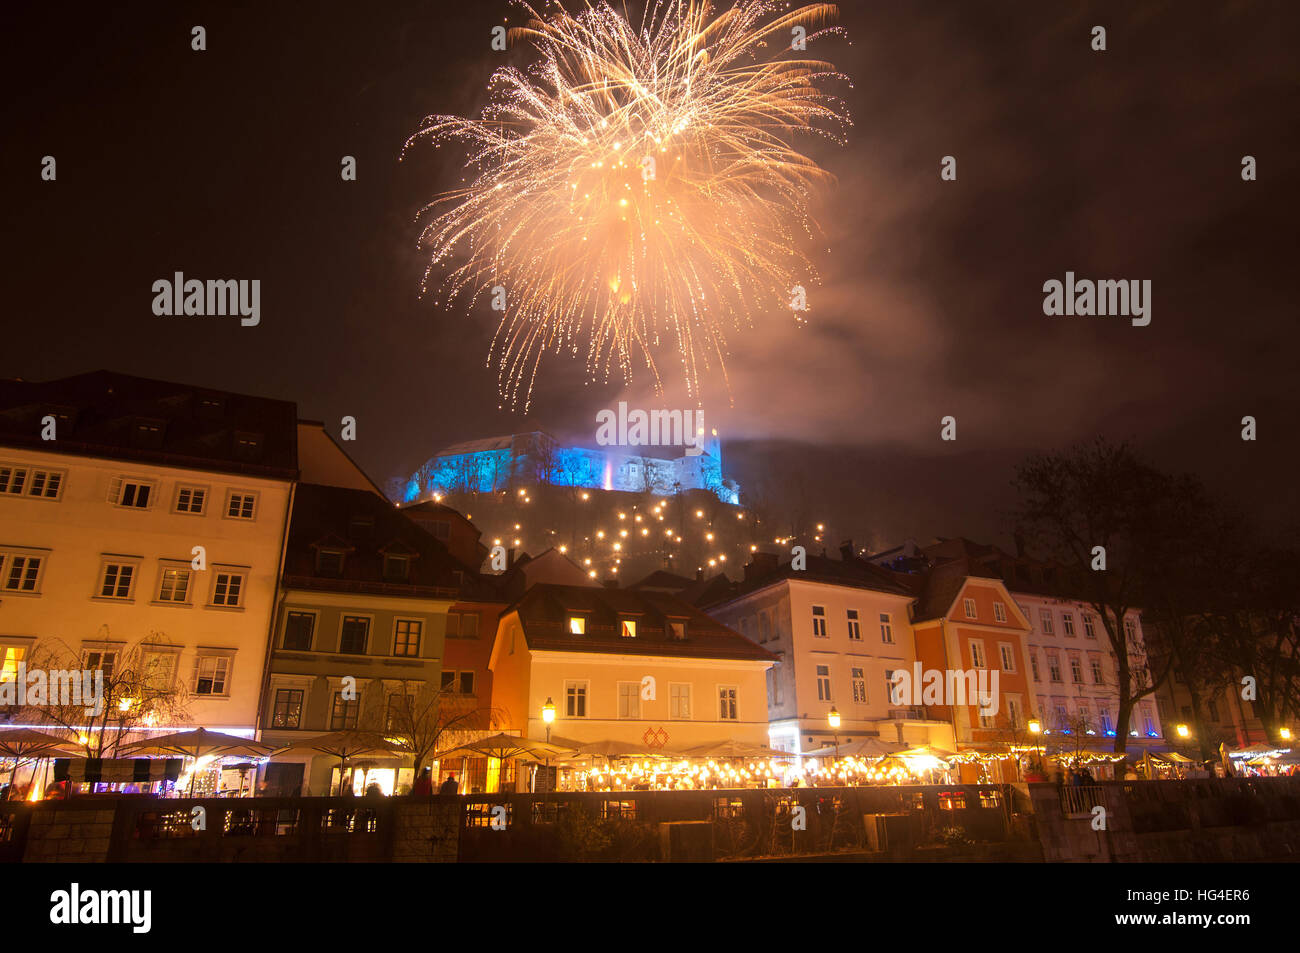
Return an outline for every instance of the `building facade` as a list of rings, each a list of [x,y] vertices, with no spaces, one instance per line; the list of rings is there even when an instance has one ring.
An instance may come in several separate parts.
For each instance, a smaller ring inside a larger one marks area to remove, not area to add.
[[[132,725],[132,737],[197,724],[231,734],[254,736],[266,649],[275,608],[278,573],[296,476],[295,411],[293,404],[103,372],[40,383],[0,381],[0,634],[6,670],[20,660],[59,659],[102,674],[108,684],[122,678],[128,666],[148,673],[148,697],[114,697],[113,705],[149,706]]]

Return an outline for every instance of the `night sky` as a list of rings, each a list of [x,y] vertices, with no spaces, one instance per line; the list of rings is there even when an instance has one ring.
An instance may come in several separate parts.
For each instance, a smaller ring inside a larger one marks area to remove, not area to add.
[[[1158,465],[1196,473],[1272,531],[1296,527],[1297,183],[1297,46],[1300,9],[1295,3],[1074,3],[883,0],[840,5],[848,37],[811,46],[853,78],[845,93],[855,123],[848,146],[810,149],[837,177],[818,214],[827,238],[805,328],[783,313],[753,315],[753,329],[731,337],[732,408],[715,385],[706,395],[705,414],[724,434],[724,470],[742,483],[805,496],[832,532],[878,549],[909,536],[959,535],[1006,543],[1012,468],[1028,450],[1060,447],[1098,433],[1132,441]],[[286,399],[336,432],[342,415],[357,416],[359,441],[348,449],[382,483],[449,442],[541,428],[590,443],[596,411],[626,398],[636,406],[693,406],[678,389],[653,402],[640,378],[629,388],[584,385],[583,363],[551,357],[529,416],[500,411],[494,370],[485,368],[492,313],[441,312],[420,296],[419,207],[460,178],[449,150],[417,149],[399,165],[401,146],[428,113],[476,113],[494,66],[529,62],[528,50],[490,51],[491,26],[521,17],[501,0],[360,3],[131,4],[123,8],[6,4],[3,12],[6,313],[0,375],[41,380],[100,368]],[[189,277],[261,279],[262,324],[246,329],[233,317],[155,317],[151,284],[180,270]],[[1045,317],[1042,284],[1071,270],[1079,277],[1152,280],[1152,324],[1136,329],[1123,317]],[[1259,419],[1259,441],[1240,440],[1241,416]],[[340,181],[341,156],[357,157],[358,181]],[[1092,25],[1107,27],[1107,52],[1089,49]],[[1258,158],[1258,182],[1241,181],[1241,157]],[[957,442],[939,441],[943,416],[958,418]],[[57,158],[57,182],[40,181],[41,156]],[[942,156],[957,157],[958,181],[940,181]],[[190,50],[190,28],[207,28],[207,52]]]

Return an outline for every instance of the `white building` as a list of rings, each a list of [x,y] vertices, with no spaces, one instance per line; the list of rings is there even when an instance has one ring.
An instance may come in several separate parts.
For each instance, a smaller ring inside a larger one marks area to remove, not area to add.
[[[296,416],[294,404],[102,372],[45,382],[0,381],[0,649],[7,674],[52,646],[87,669],[111,671],[129,658],[144,658],[161,685],[173,687],[184,700],[184,723],[148,725],[153,732],[195,726],[249,736],[254,734],[296,470]]]

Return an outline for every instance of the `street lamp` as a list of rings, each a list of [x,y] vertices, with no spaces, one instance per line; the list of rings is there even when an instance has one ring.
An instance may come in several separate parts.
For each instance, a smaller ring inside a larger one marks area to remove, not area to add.
[[[546,726],[546,740],[549,745],[550,741],[551,726],[555,718],[556,707],[552,699],[548,697],[542,709],[542,719]]]
[[[1030,719],[1027,724],[1027,728],[1030,734],[1038,738],[1038,742],[1039,766],[1038,770],[1045,770],[1043,763],[1043,753],[1041,741],[1042,727],[1042,723],[1037,719]]]
[[[833,729],[834,745],[836,749],[836,755],[838,755],[838,729],[841,724],[841,716],[833,705],[828,715],[828,725]]]
[[[1286,727],[1279,728],[1279,735],[1282,740],[1287,741],[1292,740],[1292,733],[1290,729]]]
[[[1176,725],[1176,732],[1179,738],[1186,739],[1190,737],[1191,732],[1189,726],[1183,722]]]

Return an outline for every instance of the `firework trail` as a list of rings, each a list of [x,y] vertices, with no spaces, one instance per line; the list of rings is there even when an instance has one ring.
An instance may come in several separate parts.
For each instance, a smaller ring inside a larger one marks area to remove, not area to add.
[[[437,284],[449,303],[472,305],[482,295],[505,307],[490,353],[503,403],[527,407],[544,353],[584,356],[589,380],[630,379],[641,361],[662,393],[661,339],[674,346],[688,392],[698,398],[700,376],[716,366],[726,383],[726,331],[750,328],[750,315],[790,307],[792,288],[816,281],[816,271],[802,248],[818,235],[810,208],[816,190],[831,176],[796,148],[796,141],[820,136],[842,144],[850,121],[843,101],[825,90],[832,81],[847,81],[830,63],[805,58],[806,43],[841,29],[827,26],[838,14],[833,4],[812,4],[792,10],[771,0],[739,0],[720,13],[709,0],[650,0],[638,25],[605,2],[543,15],[521,1],[528,25],[510,30],[511,43],[531,42],[539,57],[526,71],[506,66],[494,72],[480,118],[431,115],[405,144],[402,155],[423,139],[466,149],[466,186],[440,195],[422,210],[422,245],[430,256],[421,291]]]

